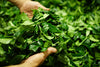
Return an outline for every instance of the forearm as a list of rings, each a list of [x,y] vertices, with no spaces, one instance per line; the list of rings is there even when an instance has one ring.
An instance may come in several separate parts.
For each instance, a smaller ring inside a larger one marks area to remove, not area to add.
[[[31,1],[29,0],[7,0],[9,1],[15,5],[19,8],[27,1]]]

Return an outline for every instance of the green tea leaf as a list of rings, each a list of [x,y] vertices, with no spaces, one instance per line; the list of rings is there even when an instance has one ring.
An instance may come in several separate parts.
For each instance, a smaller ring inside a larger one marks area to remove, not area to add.
[[[31,50],[35,52],[38,50],[39,46],[37,45],[30,45],[29,48],[29,50]]]
[[[30,21],[24,21],[26,22],[22,23],[22,25],[30,25],[35,24]]]
[[[0,43],[5,44],[9,44],[12,40],[12,38],[0,38]]]

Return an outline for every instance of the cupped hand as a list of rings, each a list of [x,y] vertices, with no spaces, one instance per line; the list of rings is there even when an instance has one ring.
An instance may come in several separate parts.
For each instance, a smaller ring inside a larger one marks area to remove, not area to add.
[[[18,65],[13,65],[15,66],[11,65],[13,66],[7,66],[10,67],[37,67],[42,64],[47,57],[48,56],[53,53],[56,53],[57,51],[57,49],[52,47],[50,47],[44,52],[42,52],[31,56],[27,59],[22,62],[22,63]],[[15,61],[16,61],[16,60],[15,59]]]
[[[33,17],[33,11],[31,10],[38,9],[40,7],[41,8],[48,11],[50,10],[39,3],[40,2],[32,1],[29,0],[27,1],[20,7],[20,11],[26,13],[30,19]]]
[[[34,55],[30,57],[26,60],[24,62],[25,65],[27,66],[27,65],[31,67],[37,67],[42,64],[47,57],[48,56],[53,53],[56,53],[57,51],[55,48],[51,47],[50,46],[47,50],[47,51],[40,53]]]

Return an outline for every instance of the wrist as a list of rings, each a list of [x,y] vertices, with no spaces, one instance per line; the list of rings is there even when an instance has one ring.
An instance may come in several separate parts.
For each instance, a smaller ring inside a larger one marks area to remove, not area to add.
[[[24,3],[28,1],[32,1],[30,0],[7,0],[11,2],[19,8],[21,8]]]

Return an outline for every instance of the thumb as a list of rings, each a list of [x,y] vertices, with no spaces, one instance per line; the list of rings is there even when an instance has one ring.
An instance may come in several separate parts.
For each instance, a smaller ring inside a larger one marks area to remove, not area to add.
[[[44,52],[42,52],[31,56],[26,60],[24,62],[25,66],[32,67],[36,67],[43,63],[44,61],[47,57],[48,56],[53,53],[56,53],[57,51],[57,49],[52,47],[50,47]]]
[[[50,55],[50,54],[58,52],[57,51],[57,49],[52,47],[50,47],[44,52],[43,53],[43,54],[45,58]]]

